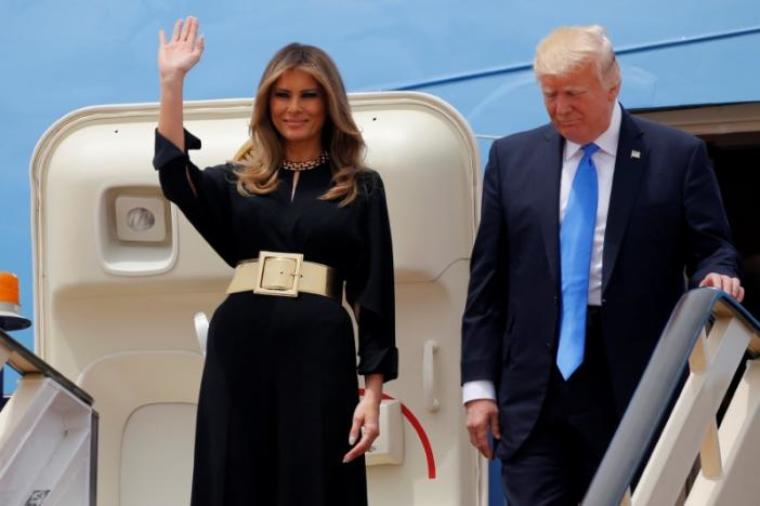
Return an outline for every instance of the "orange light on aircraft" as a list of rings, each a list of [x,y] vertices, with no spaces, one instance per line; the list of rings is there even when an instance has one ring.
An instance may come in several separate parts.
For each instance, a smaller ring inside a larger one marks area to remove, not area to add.
[[[0,303],[19,305],[19,280],[14,274],[7,272],[0,272]]]
[[[31,325],[30,321],[19,314],[20,309],[19,284],[19,280],[14,274],[7,272],[0,272],[0,330],[9,331],[24,329]]]

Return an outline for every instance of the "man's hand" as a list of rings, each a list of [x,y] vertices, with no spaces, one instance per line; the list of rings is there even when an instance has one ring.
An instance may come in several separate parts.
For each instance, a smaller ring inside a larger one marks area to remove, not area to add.
[[[501,439],[501,434],[499,424],[498,407],[495,401],[488,399],[477,399],[465,403],[466,415],[466,426],[469,433],[471,444],[477,448],[482,455],[489,459],[493,459],[493,452],[490,445],[488,436],[489,432],[497,439]]]
[[[720,289],[726,292],[739,302],[742,302],[745,292],[738,278],[716,273],[710,273],[700,282],[699,287],[712,287]]]

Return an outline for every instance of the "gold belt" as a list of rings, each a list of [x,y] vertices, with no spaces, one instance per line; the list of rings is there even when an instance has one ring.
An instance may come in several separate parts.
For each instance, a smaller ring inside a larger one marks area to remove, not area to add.
[[[248,291],[252,291],[257,294],[293,297],[297,297],[300,292],[304,292],[322,295],[340,300],[342,294],[340,284],[334,268],[314,262],[304,261],[302,254],[261,251],[258,258],[241,261],[237,266],[232,280],[227,289],[227,294]]]

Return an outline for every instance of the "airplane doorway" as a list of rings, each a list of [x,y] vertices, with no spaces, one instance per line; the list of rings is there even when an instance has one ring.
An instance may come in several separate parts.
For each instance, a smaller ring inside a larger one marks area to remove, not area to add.
[[[760,102],[734,104],[634,111],[636,115],[675,127],[696,135],[705,141],[716,172],[724,204],[731,227],[734,242],[741,256],[742,279],[746,292],[743,304],[756,319],[760,319]]]

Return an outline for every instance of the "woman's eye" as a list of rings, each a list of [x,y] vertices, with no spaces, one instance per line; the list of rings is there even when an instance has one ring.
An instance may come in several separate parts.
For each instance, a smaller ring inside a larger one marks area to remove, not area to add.
[[[319,95],[318,92],[314,91],[308,91],[301,94],[302,98],[318,98]]]
[[[275,93],[274,91],[274,96],[278,98],[287,98],[289,97],[289,93],[288,92],[280,91],[276,91]]]

